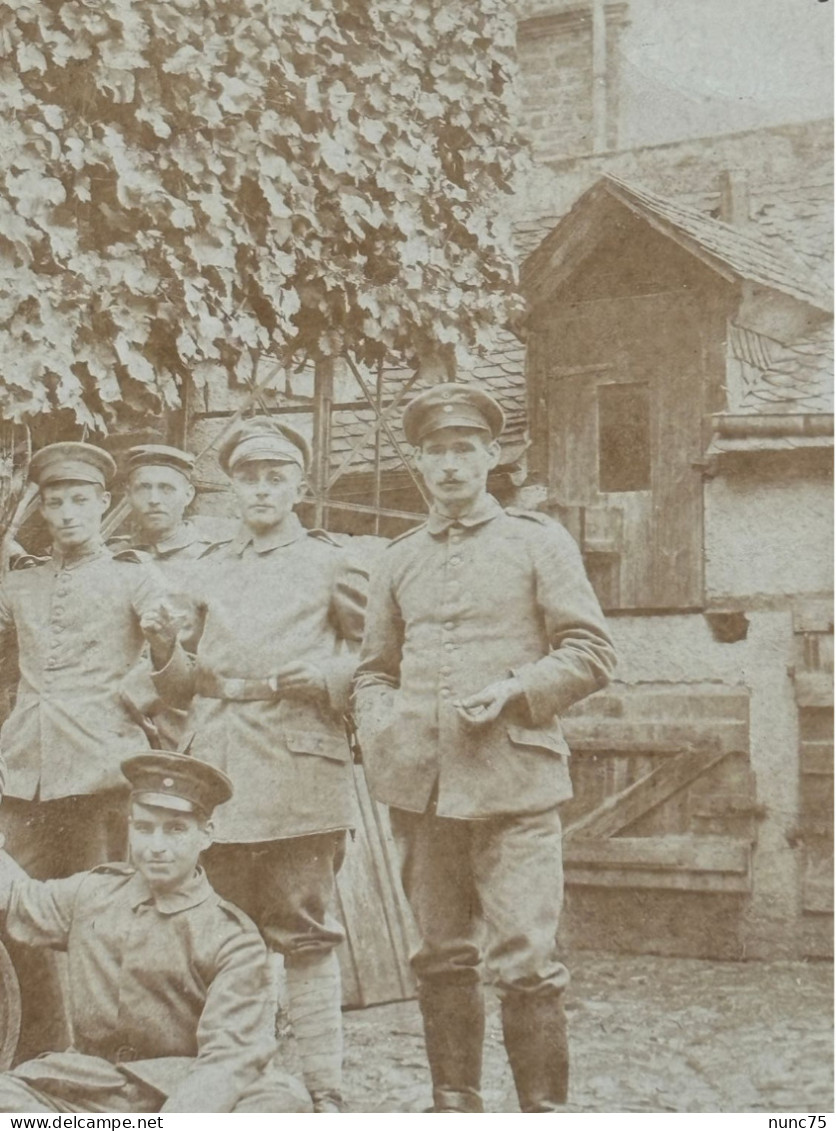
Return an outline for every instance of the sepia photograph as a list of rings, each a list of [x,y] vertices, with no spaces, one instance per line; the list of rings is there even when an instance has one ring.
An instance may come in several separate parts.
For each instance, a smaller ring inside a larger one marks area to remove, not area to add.
[[[628,1121],[644,1113],[764,1113],[760,1126],[824,1129],[834,1110],[833,973],[833,2],[809,0],[0,0],[0,1127],[166,1127],[169,1114],[556,1113]]]

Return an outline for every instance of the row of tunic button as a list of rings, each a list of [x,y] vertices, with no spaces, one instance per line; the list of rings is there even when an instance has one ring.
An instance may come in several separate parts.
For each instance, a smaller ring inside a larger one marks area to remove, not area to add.
[[[455,578],[446,582],[445,588],[453,598],[457,596],[460,584]],[[461,538],[461,532],[451,528],[448,537],[449,543],[457,545]],[[455,552],[448,560],[448,565],[456,567],[462,564],[462,556]],[[439,668],[439,676],[445,679],[452,674],[452,668],[449,664]],[[453,694],[452,689],[445,684],[440,687],[440,694],[442,698],[447,699]],[[447,652],[452,652],[457,647],[453,641],[443,639],[442,643]],[[455,630],[456,622],[452,620],[446,620],[443,625],[445,632],[451,632]]]
[[[69,595],[69,575],[67,571],[62,571],[57,574],[58,587],[55,591],[54,597],[60,601]],[[53,623],[55,618],[64,612],[64,605],[53,603],[51,610],[52,622],[50,626],[53,632],[60,634],[65,631],[65,625]],[[56,658],[52,656],[47,659],[45,666],[48,669],[54,668],[57,664]],[[59,646],[61,642],[56,639],[51,639],[50,650],[54,652]]]

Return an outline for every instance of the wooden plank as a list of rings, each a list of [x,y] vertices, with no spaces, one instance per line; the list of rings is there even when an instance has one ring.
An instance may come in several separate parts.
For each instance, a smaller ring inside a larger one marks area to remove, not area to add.
[[[822,671],[803,671],[796,672],[794,677],[796,702],[801,707],[833,707],[834,703],[833,684],[833,674]]]
[[[618,889],[632,888],[714,892],[748,892],[751,887],[751,849],[748,842],[733,837],[665,836],[640,838],[616,838],[601,840],[572,840],[565,845],[564,856],[567,884]]]
[[[566,886],[591,887],[613,889],[668,890],[692,892],[744,894],[751,892],[751,880],[743,874],[678,871],[660,872],[625,869],[613,870],[579,866],[574,866],[566,870]]]
[[[571,840],[613,836],[673,795],[727,756],[727,751],[715,748],[710,750],[681,753],[625,789],[608,797],[595,809],[580,818],[565,830],[564,839]]]
[[[751,848],[748,843],[737,838],[717,836],[669,835],[661,837],[618,837],[595,839],[578,838],[564,843],[564,860],[567,865],[608,868],[616,871],[620,869],[662,871],[681,871],[725,872],[739,874],[748,874]]]
[[[414,981],[409,964],[409,952],[414,939],[414,930],[399,880],[395,853],[386,812],[371,799],[360,767],[355,772],[359,818],[355,839],[349,846],[345,864],[337,879],[339,911],[346,930],[346,943],[339,950],[344,979],[343,1003],[347,1008],[408,999],[414,995]]]
[[[612,753],[619,752],[674,756],[683,751],[698,749],[722,749],[728,752],[735,750],[744,751],[748,749],[748,724],[743,720],[705,719],[691,719],[673,722],[655,719],[646,720],[636,719],[596,717],[589,715],[567,716],[563,721],[564,732],[571,749],[575,751],[589,750]]]

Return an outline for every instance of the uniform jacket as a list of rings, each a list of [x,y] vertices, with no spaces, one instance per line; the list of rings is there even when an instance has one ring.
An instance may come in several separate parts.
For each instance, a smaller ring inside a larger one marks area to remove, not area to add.
[[[237,843],[263,841],[348,827],[354,820],[354,787],[344,720],[365,610],[366,575],[341,546],[324,533],[304,529],[294,514],[270,547],[257,552],[246,534],[202,563],[191,579],[202,627],[194,661],[178,646],[170,663],[155,678],[161,693],[174,707],[191,704],[183,738],[191,753],[224,770],[235,783],[235,797],[215,815],[216,841]],[[259,698],[223,697],[223,686],[212,689],[213,681],[264,682],[291,661],[309,661],[324,671],[328,701],[321,704],[269,694]]]
[[[79,558],[62,558],[59,554],[41,564],[9,573],[0,590],[0,653],[17,637],[19,681],[15,706],[0,730],[0,757],[6,764],[5,794],[17,798],[47,800],[65,796],[87,794],[124,785],[119,762],[149,744],[138,717],[150,708],[156,693],[148,671],[139,663],[144,643],[139,623],[143,611],[165,591],[163,578],[133,550],[114,552],[101,544]]]
[[[184,521],[171,536],[156,543],[147,543],[138,535],[131,540],[132,547],[150,556],[170,587],[169,603],[177,615],[180,627],[180,638],[186,651],[193,651],[196,646],[199,632],[191,593],[195,562],[209,556],[230,543],[237,532],[236,523],[226,519],[217,519],[205,516],[195,516]],[[161,747],[165,749],[176,749],[181,745],[186,721],[186,712],[160,703],[153,706],[153,721]]]
[[[67,950],[70,1015],[74,1048],[66,1053],[50,1053],[18,1066],[13,1073],[35,1084],[48,1080],[88,1089],[117,1087],[123,1071],[144,1081],[168,1097],[163,1110],[179,1112],[230,1112],[243,1089],[259,1074],[275,1051],[268,959],[264,943],[249,918],[214,892],[201,870],[177,892],[154,897],[141,875],[126,864],[110,864],[62,880],[40,881],[24,879],[13,882],[6,920],[9,935],[21,943]]]
[[[195,516],[183,521],[178,529],[167,538],[155,543],[147,542],[138,534],[131,539],[132,548],[149,553],[165,571],[169,564],[176,567],[203,557],[216,548],[232,541],[237,533],[237,526],[230,520],[216,519],[206,516]]]
[[[397,539],[385,550],[371,583],[366,632],[356,677],[355,716],[367,779],[376,800],[407,810],[423,813],[437,787],[437,813],[442,816],[469,818],[543,810],[571,796],[567,748],[559,716],[574,703],[606,684],[614,664],[614,653],[600,608],[585,573],[577,546],[562,526],[540,514],[504,509],[489,495],[474,513],[457,522],[432,514],[426,524]],[[525,699],[508,706],[495,722],[472,728],[460,719],[452,703],[512,674],[521,680]]]

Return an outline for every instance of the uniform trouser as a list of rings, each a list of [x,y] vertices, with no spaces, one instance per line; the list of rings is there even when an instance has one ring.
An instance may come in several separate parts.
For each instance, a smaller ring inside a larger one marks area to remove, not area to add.
[[[557,956],[556,935],[563,899],[562,838],[558,810],[473,820],[459,820],[437,816],[431,809],[422,815],[392,808],[391,825],[401,856],[403,886],[419,928],[422,943],[411,961],[419,981],[474,982],[481,980],[483,955],[502,996],[506,990],[535,990],[547,985],[562,990],[568,983],[568,971]]]
[[[330,952],[344,940],[344,931],[332,911],[336,894],[335,878],[345,854],[345,830],[265,842],[212,845],[204,855],[203,862],[211,885],[224,898],[240,907],[258,926],[268,946],[286,956]]]
[[[335,949],[345,935],[332,910],[336,893],[336,877],[345,853],[345,830],[262,843],[215,845],[205,854],[204,863],[211,883],[222,896],[241,907],[257,924],[269,948],[284,954],[290,1014],[306,1085],[316,1102],[323,1097],[339,1098],[342,1090],[342,1037],[340,972]]]
[[[391,809],[391,826],[401,854],[403,886],[417,922],[422,942],[411,960],[418,982],[427,1053],[433,1080],[434,1111],[481,1112],[481,1065],[484,1030],[483,961],[487,965],[501,996],[505,1042],[523,1112],[555,1110],[565,1099],[568,1063],[562,993],[568,982],[568,971],[557,955],[556,938],[563,894],[561,826],[557,810],[476,820],[460,820],[438,817],[433,806],[423,815]]]
[[[35,1085],[8,1073],[0,1076],[0,1112],[12,1114],[41,1112],[58,1113],[106,1112],[111,1113],[151,1113],[159,1111],[164,1101],[160,1093],[146,1084],[127,1078],[120,1088],[88,1090],[64,1085],[57,1081]],[[300,1084],[281,1070],[268,1068],[259,1078],[246,1088],[232,1110],[236,1113],[301,1113],[310,1111],[310,1101]]]
[[[6,797],[0,805],[0,831],[4,836],[6,850],[29,875],[37,879],[61,878],[125,857],[127,790],[116,789],[99,793],[38,802]],[[55,956],[49,950],[18,946],[3,934],[3,939],[14,965],[21,988],[22,1024],[17,1060],[25,1060],[45,1051],[65,1048],[69,1042],[63,999]]]

